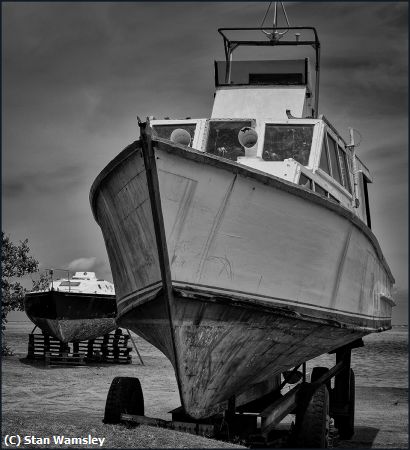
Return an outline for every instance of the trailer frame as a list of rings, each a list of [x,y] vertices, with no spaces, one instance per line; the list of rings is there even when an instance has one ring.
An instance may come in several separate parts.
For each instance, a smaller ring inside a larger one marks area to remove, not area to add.
[[[354,386],[351,382],[351,349],[364,346],[362,338],[329,353],[336,355],[336,364],[330,368],[313,368],[310,382],[306,382],[306,361],[302,364],[304,372],[300,373],[301,380],[284,395],[280,392],[286,383],[286,379],[276,390],[246,404],[236,408],[234,396],[229,399],[227,409],[220,413],[205,419],[196,420],[185,414],[182,406],[170,411],[173,417],[170,421],[157,418],[148,417],[141,413],[144,409],[142,390],[140,396],[133,397],[133,402],[137,401],[140,405],[126,404],[131,396],[124,389],[120,392],[121,377],[115,378],[108,394],[104,422],[109,423],[125,423],[129,425],[139,425],[143,424],[196,434],[228,441],[245,442],[249,445],[259,447],[274,446],[275,442],[282,446],[286,445],[303,447],[318,446],[318,441],[310,442],[303,425],[317,395],[328,398],[327,409],[323,416],[327,422],[323,426],[324,433],[329,433],[330,418],[332,418],[342,437],[349,439],[354,433]],[[280,426],[281,422],[288,414],[295,414],[296,422],[289,431]],[[330,445],[328,436],[323,436],[319,433],[318,438],[325,442],[325,446]],[[116,406],[115,412],[112,409],[113,399]],[[334,379],[334,387],[331,388],[331,379]],[[300,365],[292,371],[297,372]],[[127,378],[129,384],[130,380],[139,380]]]

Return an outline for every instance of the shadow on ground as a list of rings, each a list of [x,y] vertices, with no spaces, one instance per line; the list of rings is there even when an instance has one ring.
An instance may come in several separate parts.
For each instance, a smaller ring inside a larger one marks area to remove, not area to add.
[[[345,448],[372,448],[375,439],[380,429],[377,428],[361,426],[356,426],[354,435],[351,440],[339,440],[337,446]]]

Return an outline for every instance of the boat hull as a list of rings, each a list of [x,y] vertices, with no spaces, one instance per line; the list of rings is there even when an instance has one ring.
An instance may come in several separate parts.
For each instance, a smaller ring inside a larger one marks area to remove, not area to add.
[[[345,328],[337,325],[334,321],[315,319],[285,308],[275,307],[268,304],[264,307],[244,300],[234,300],[230,297],[206,296],[190,291],[175,289],[173,322],[178,359],[181,395],[186,412],[194,418],[207,417],[226,409],[229,399],[235,394],[237,407],[256,399],[249,396],[248,392],[252,386],[273,380],[276,376],[310,359],[363,337],[368,332],[355,328]],[[176,364],[171,344],[169,323],[161,291],[157,296],[123,315],[119,322],[122,327],[130,328],[161,350],[172,362]]]
[[[390,328],[392,276],[374,236],[368,228],[348,210],[299,187],[249,168],[157,139],[155,145],[155,167],[149,167],[138,142],[125,149],[98,177],[91,190],[91,203],[95,217],[103,232],[117,293],[119,321],[158,347],[171,360],[176,372],[182,404],[186,412],[196,418],[208,416],[223,406],[229,397],[243,393],[255,383],[268,379],[302,362],[353,341],[371,332]],[[157,193],[149,186],[153,175],[158,178]],[[166,247],[161,247],[160,227],[165,231]],[[167,266],[169,280],[165,279],[161,262]]]
[[[34,292],[30,293],[25,296],[24,304],[25,312],[32,322],[44,331],[62,342],[80,341],[85,340],[92,339],[105,334],[117,328],[116,321],[117,310],[115,296],[111,295],[85,294],[56,291],[48,291],[46,292]]]

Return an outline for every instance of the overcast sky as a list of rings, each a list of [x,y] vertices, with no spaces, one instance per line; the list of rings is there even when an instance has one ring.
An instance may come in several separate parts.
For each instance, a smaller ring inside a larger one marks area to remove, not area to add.
[[[3,229],[15,242],[28,238],[32,253],[44,267],[66,268],[96,271],[98,276],[112,279],[101,231],[93,219],[88,199],[89,189],[96,176],[114,156],[139,135],[136,117],[210,117],[213,97],[213,60],[224,59],[222,42],[217,27],[259,27],[269,2],[65,3],[2,3],[3,111],[2,132],[2,184]],[[347,139],[349,125],[360,131],[362,138],[358,153],[374,175],[374,184],[370,186],[372,226],[397,282],[396,323],[401,322],[408,291],[408,2],[292,2],[285,5],[292,26],[316,26],[322,46],[321,93],[319,109]]]

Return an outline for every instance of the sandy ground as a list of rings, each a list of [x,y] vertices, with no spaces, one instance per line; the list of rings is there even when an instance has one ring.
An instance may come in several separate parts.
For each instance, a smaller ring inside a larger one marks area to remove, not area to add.
[[[100,425],[104,412],[106,396],[112,380],[115,376],[133,376],[140,378],[145,398],[145,415],[171,420],[169,412],[180,405],[177,386],[172,366],[160,352],[138,336],[133,335],[145,364],[141,365],[134,350],[132,365],[108,365],[77,367],[56,367],[46,368],[40,365],[27,364],[23,359],[27,351],[28,334],[32,328],[32,323],[11,323],[6,333],[7,341],[14,351],[16,355],[2,359],[2,407],[3,419],[10,417],[18,417],[24,419],[24,423],[30,423],[31,419],[43,417],[67,424],[75,423],[82,419],[92,426]],[[339,441],[338,446],[343,448],[408,448],[408,386],[401,383],[390,383],[387,379],[385,385],[370,386],[366,382],[356,388],[356,431],[352,441]],[[8,432],[3,426],[3,436]],[[115,442],[111,442],[110,447],[116,447]],[[200,442],[195,447],[205,447]]]

